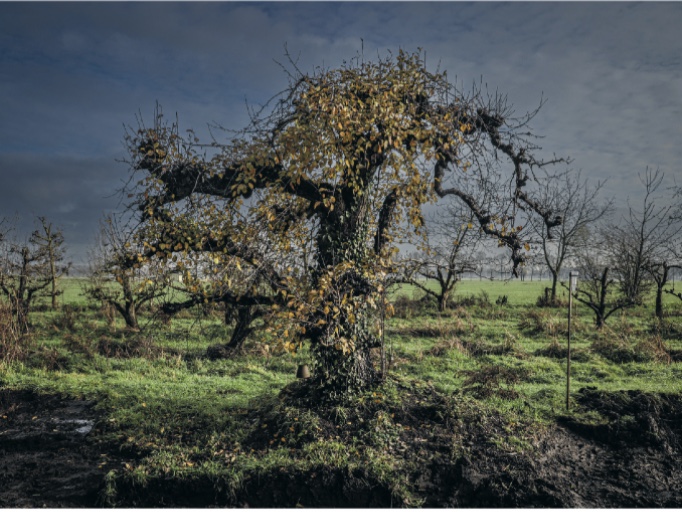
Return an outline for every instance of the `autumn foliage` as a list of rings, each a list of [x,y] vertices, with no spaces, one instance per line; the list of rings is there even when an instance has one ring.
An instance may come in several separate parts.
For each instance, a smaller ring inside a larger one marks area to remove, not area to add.
[[[146,226],[140,258],[161,260],[182,276],[190,292],[238,306],[259,307],[274,341],[290,351],[309,341],[315,357],[313,382],[329,396],[368,386],[378,378],[369,353],[382,336],[378,312],[384,308],[386,278],[396,271],[398,244],[418,237],[423,225],[422,205],[452,195],[472,212],[477,228],[510,249],[515,268],[523,262],[525,240],[515,214],[521,210],[539,215],[550,228],[561,220],[531,198],[525,189],[533,169],[548,164],[531,156],[535,146],[519,132],[533,114],[514,120],[502,97],[486,98],[477,90],[467,96],[453,89],[445,73],[428,71],[421,53],[402,53],[374,62],[356,60],[338,69],[320,69],[311,74],[292,71],[288,88],[253,118],[249,126],[225,143],[202,144],[190,133],[182,136],[176,123],[166,124],[159,113],[152,126],[129,131],[127,138],[131,167],[139,176],[133,196]],[[493,177],[506,176],[513,185],[507,195],[480,205],[471,187],[485,187]],[[205,278],[220,273],[220,280]]]

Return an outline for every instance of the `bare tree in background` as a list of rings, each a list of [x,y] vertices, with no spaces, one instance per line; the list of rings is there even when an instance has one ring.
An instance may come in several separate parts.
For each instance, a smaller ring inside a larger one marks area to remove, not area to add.
[[[581,172],[567,172],[559,176],[546,178],[539,194],[541,202],[552,207],[555,212],[562,216],[563,222],[550,232],[545,223],[533,222],[533,231],[540,241],[539,246],[552,280],[550,291],[546,295],[547,305],[556,305],[558,278],[566,261],[585,248],[588,242],[590,227],[612,211],[612,200],[600,204],[598,197],[605,182],[597,182],[595,186],[590,184],[588,179],[582,179]]]
[[[113,217],[107,217],[102,221],[100,231],[95,247],[90,254],[89,280],[84,287],[84,293],[92,298],[112,307],[122,316],[128,328],[139,331],[138,311],[140,307],[163,294],[167,283],[163,273],[152,263],[144,261],[136,257],[141,250],[141,244],[131,232],[126,232]]]
[[[576,261],[580,275],[580,282],[574,297],[592,310],[595,316],[595,322],[597,329],[601,329],[609,317],[615,312],[627,307],[634,305],[633,301],[621,294],[618,288],[618,284],[611,271],[610,263],[612,258],[607,247],[599,240],[592,238],[577,255]]]
[[[543,271],[546,266],[546,262],[543,253],[534,248],[530,253],[525,264],[526,270],[526,278],[530,278],[530,282],[536,279],[542,280]],[[547,293],[551,292],[551,288],[547,288]],[[546,300],[546,302],[549,302],[549,294]]]
[[[62,250],[63,237],[57,236],[55,232],[42,233],[37,229],[26,241],[21,241],[19,236],[7,236],[10,230],[9,226],[2,237],[2,248],[0,252],[0,290],[7,297],[17,322],[24,330],[28,330],[28,318],[31,306],[35,299],[40,296],[53,281],[52,265],[54,261],[51,254],[60,254]]]
[[[51,306],[53,310],[57,310],[57,297],[64,292],[59,287],[59,279],[68,274],[72,263],[63,264],[65,256],[64,239],[62,230],[56,227],[44,217],[38,217],[41,227],[33,232],[32,237],[36,245],[43,247],[47,255],[49,269]]]
[[[675,236],[670,238],[666,244],[668,265],[659,264],[658,270],[662,275],[663,279],[658,279],[654,276],[657,286],[657,291],[661,289],[668,284],[668,280],[674,270],[682,268],[682,233],[679,228],[682,228],[682,187],[678,187],[674,193],[673,197],[673,201],[677,206],[672,210],[671,217],[671,221],[674,225],[672,229],[675,231]],[[663,289],[664,292],[674,296],[682,301],[682,292],[676,291],[674,285],[674,279],[671,289]],[[657,311],[659,299],[657,295]],[[678,226],[676,230],[674,226]]]
[[[666,272],[661,270],[661,262],[665,260],[669,241],[680,235],[680,227],[678,223],[673,222],[672,216],[675,205],[663,198],[659,192],[665,173],[648,168],[638,176],[645,190],[641,211],[628,202],[628,214],[617,224],[610,224],[603,231],[603,236],[613,257],[612,270],[625,297],[635,303],[641,303],[645,294],[653,288],[655,281],[651,276],[656,275],[661,282],[657,299],[660,305],[662,290],[667,281]],[[662,316],[662,305],[660,311]]]
[[[430,217],[425,224],[425,238],[420,251],[408,260],[409,282],[437,300],[439,312],[445,311],[456,286],[464,272],[477,272],[476,251],[482,241],[482,234],[475,225],[476,219],[467,207],[457,202],[450,202],[437,214]],[[436,289],[429,286],[429,282],[435,282]]]

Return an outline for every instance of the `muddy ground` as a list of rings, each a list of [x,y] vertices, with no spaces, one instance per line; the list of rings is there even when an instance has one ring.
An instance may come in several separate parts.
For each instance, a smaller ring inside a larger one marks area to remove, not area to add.
[[[93,402],[63,399],[55,396],[42,396],[28,392],[14,392],[0,389],[0,507],[41,507],[56,508],[93,507],[97,506],[106,469],[105,459],[89,438],[96,421]]]
[[[577,396],[577,412],[599,412],[599,420],[587,420],[579,414],[562,418],[557,426],[539,436],[531,448],[518,452],[509,452],[484,440],[491,432],[470,425],[465,427],[464,444],[469,447],[458,459],[436,458],[413,476],[414,489],[428,507],[682,507],[682,397],[635,392],[605,393],[584,388]],[[31,393],[0,390],[0,507],[100,507],[105,473],[121,465],[115,453],[104,453],[103,445],[96,444],[93,434],[98,420],[93,403]],[[401,505],[392,502],[389,490],[361,474],[346,474],[330,469],[312,473],[269,475],[266,487],[257,479],[247,480],[235,501],[220,497],[209,482],[157,482],[143,490],[121,488],[118,504],[125,506],[188,506],[201,507],[214,505],[272,507],[304,505],[308,507],[387,507]]]

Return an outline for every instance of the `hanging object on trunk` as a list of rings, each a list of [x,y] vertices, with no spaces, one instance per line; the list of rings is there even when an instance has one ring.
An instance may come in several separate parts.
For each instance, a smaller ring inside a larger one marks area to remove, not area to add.
[[[298,366],[298,371],[297,369],[296,377],[300,379],[305,379],[310,377],[310,372],[307,364],[302,364]]]

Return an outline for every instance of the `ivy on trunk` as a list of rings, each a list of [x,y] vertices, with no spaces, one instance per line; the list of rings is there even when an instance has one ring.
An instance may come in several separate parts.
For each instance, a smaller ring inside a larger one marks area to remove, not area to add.
[[[373,385],[377,376],[369,354],[381,333],[380,311],[391,308],[384,303],[386,277],[399,271],[398,244],[419,238],[423,229],[422,205],[450,195],[471,211],[476,229],[499,240],[500,245],[508,248],[515,268],[524,261],[526,246],[514,213],[520,208],[538,215],[550,227],[560,224],[561,218],[534,198],[529,184],[533,170],[562,160],[541,161],[532,155],[536,148],[524,127],[537,111],[516,119],[503,97],[485,97],[477,89],[468,94],[454,89],[444,73],[428,71],[421,53],[403,53],[373,62],[354,60],[340,68],[306,74],[293,67],[288,88],[251,119],[251,124],[225,144],[202,145],[194,138],[181,135],[176,123],[166,124],[159,110],[150,129],[143,125],[126,133],[132,171],[142,175],[134,195],[146,227],[139,259],[163,261],[181,275],[192,275],[191,293],[201,293],[209,276],[220,275],[220,286],[235,304],[249,302],[263,309],[263,321],[273,343],[293,352],[307,341],[315,358],[312,382],[328,396],[338,396]],[[480,201],[470,186],[488,186],[492,167],[511,177],[514,189],[494,202]]]

